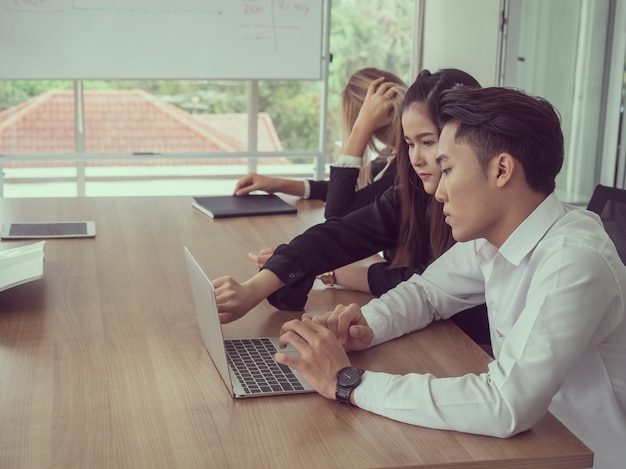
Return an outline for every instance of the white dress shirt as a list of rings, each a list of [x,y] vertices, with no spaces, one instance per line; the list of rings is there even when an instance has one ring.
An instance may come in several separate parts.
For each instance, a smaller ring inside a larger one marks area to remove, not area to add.
[[[429,374],[396,375],[366,371],[353,395],[358,407],[393,419],[421,426],[503,437],[508,437],[532,427],[549,410],[595,453],[594,468],[612,469],[623,466],[626,459],[626,322],[625,315],[626,269],[597,216],[592,212],[561,204],[553,193],[524,221],[498,250],[484,239],[456,244],[421,275],[417,275],[361,308],[374,333],[374,345],[393,339],[477,304],[487,303],[494,358],[485,373],[449,378],[436,378]]]

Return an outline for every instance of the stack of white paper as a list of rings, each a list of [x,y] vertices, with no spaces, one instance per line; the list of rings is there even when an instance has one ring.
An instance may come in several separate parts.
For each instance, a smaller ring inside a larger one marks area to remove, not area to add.
[[[0,291],[8,289],[43,277],[44,265],[44,247],[45,241],[38,242],[10,249],[0,251]]]

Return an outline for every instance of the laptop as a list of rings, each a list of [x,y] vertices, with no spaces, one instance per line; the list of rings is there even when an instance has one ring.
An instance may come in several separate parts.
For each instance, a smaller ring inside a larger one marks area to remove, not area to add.
[[[233,397],[242,398],[315,392],[314,390],[297,371],[275,362],[273,357],[277,350],[297,355],[297,351],[290,347],[280,349],[277,337],[265,337],[242,339],[224,340],[221,325],[214,287],[186,246],[185,256],[203,343],[223,381]]]
[[[193,197],[192,206],[207,215],[213,218],[218,218],[241,217],[267,215],[292,214],[297,213],[297,209],[293,206],[274,194],[259,194],[257,195],[235,196],[215,196]]]

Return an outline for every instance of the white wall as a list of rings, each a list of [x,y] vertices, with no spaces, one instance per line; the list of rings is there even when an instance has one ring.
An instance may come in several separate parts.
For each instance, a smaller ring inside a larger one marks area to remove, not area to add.
[[[424,28],[422,45],[423,49],[422,66],[434,71],[440,68],[458,68],[474,76],[482,86],[493,86],[497,84],[497,73],[500,15],[500,0],[425,0],[423,24]]]

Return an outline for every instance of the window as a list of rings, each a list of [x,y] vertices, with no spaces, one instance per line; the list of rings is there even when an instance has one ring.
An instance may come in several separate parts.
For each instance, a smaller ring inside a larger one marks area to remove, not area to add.
[[[314,157],[319,152],[321,117],[325,84],[320,81],[284,80],[262,80],[253,83],[243,80],[221,80],[49,81],[42,80],[12,81],[0,81],[0,153],[3,166],[1,194],[7,197],[105,195],[230,194],[236,180],[252,168],[264,173],[292,177],[314,177]],[[354,0],[333,0],[331,14],[330,49],[332,56],[328,76],[325,163],[331,162],[341,136],[339,117],[339,94],[350,74],[361,67],[372,66],[388,69],[410,82],[409,67],[411,53],[413,4],[404,0],[385,1],[381,0],[358,1]],[[269,156],[251,159],[241,155],[249,149],[249,129],[248,116],[251,92],[257,96],[256,149]]]

